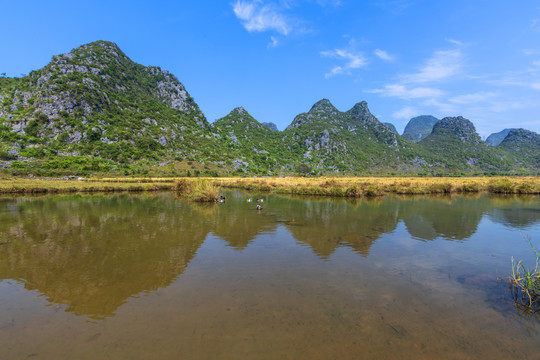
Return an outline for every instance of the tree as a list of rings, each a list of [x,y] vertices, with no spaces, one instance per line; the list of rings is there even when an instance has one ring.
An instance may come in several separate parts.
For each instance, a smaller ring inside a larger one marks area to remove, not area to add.
[[[297,171],[302,174],[306,174],[310,172],[311,170],[309,166],[305,164],[301,164],[297,166]]]

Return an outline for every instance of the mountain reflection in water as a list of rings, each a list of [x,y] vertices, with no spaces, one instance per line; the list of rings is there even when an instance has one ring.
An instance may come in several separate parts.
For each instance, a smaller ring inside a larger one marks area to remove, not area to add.
[[[261,234],[274,233],[278,227],[284,227],[297,242],[310,248],[321,259],[328,259],[339,247],[346,247],[362,257],[368,257],[372,244],[384,234],[392,233],[401,221],[413,238],[423,241],[438,239],[466,240],[476,232],[479,223],[486,214],[494,222],[521,229],[540,223],[537,197],[491,197],[486,195],[441,197],[418,196],[405,198],[389,197],[353,201],[341,199],[267,196],[263,213],[254,211],[255,205],[246,202],[247,195],[235,192],[227,195],[228,201],[221,205],[188,203],[176,198],[172,194],[116,195],[74,195],[0,199],[0,280],[13,279],[22,282],[26,289],[39,291],[52,303],[67,305],[66,311],[96,319],[111,317],[128,298],[167,287],[184,272],[210,234],[226,242],[231,248],[242,251]]]

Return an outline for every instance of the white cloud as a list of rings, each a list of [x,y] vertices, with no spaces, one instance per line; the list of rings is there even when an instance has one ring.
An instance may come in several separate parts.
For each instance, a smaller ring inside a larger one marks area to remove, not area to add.
[[[335,66],[329,73],[325,74],[326,79],[327,78],[331,77],[335,75],[341,74],[345,71],[344,70],[343,68],[339,66]]]
[[[345,64],[341,66],[335,66],[329,73],[325,74],[325,77],[330,77],[334,75],[346,73],[347,74],[351,74],[350,70],[355,69],[361,68],[367,64],[366,60],[361,53],[346,49],[333,49],[335,50],[321,52],[320,54],[325,57],[337,58],[337,59],[345,61]]]
[[[270,48],[277,47],[277,46],[279,43],[279,41],[277,37],[273,36],[271,36],[270,39],[271,39],[271,43],[268,44],[269,49]]]
[[[385,51],[378,49],[377,48],[374,52],[376,56],[385,61],[390,61],[388,62],[394,61],[394,58],[391,56]]]
[[[266,5],[259,1],[236,1],[233,6],[233,10],[238,19],[242,20],[244,28],[249,32],[262,32],[272,30],[284,35],[289,34],[292,29],[285,16],[279,13],[277,9],[271,5]]]
[[[449,102],[462,105],[475,104],[488,101],[492,99],[498,95],[492,92],[477,92],[479,93],[474,93],[455,96],[449,99]]]
[[[392,114],[392,117],[398,119],[410,119],[415,116],[419,115],[419,111],[416,109],[412,107],[405,107],[397,111]]]
[[[538,53],[538,51],[534,49],[523,49],[522,52],[523,54],[528,55],[534,55]]]
[[[411,83],[418,83],[438,81],[454,76],[459,73],[462,67],[462,61],[463,55],[460,49],[436,51],[431,58],[427,60],[426,64],[419,69],[419,72],[403,76],[403,81]]]
[[[317,4],[324,7],[329,6],[337,7],[343,4],[341,0],[317,0]]]
[[[427,87],[422,87],[408,88],[404,85],[400,84],[390,84],[381,89],[377,89],[368,91],[368,92],[380,94],[386,97],[396,97],[407,100],[413,99],[426,98],[434,98],[443,96],[444,92],[438,89]]]

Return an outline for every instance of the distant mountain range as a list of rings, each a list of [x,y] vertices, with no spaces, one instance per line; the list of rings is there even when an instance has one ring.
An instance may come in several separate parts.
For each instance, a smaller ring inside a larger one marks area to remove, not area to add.
[[[14,173],[64,173],[121,172],[128,174],[155,167],[173,170],[178,162],[192,163],[221,174],[289,174],[298,172],[324,174],[440,174],[463,173],[467,174],[524,172],[537,173],[540,169],[538,134],[522,129],[510,130],[499,143],[482,141],[470,121],[461,117],[438,119],[428,115],[412,118],[401,137],[391,123],[382,123],[371,114],[366,102],[359,102],[346,112],[340,112],[326,98],[318,102],[307,112],[297,115],[285,130],[279,131],[273,123],[260,123],[240,106],[222,118],[210,124],[183,85],[174,75],[157,67],[139,65],[130,60],[113,42],[97,41],[77,48],[66,54],[55,56],[48,65],[21,78],[0,78],[0,166]]]

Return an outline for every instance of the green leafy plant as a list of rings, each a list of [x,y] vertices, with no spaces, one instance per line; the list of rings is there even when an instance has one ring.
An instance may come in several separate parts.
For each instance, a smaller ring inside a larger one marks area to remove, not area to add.
[[[512,256],[512,275],[510,278],[510,284],[514,299],[516,303],[523,306],[524,305],[531,311],[536,312],[540,310],[540,254],[534,247],[530,239],[528,239],[530,246],[536,257],[535,265],[534,268],[527,268],[521,259],[516,264]]]

